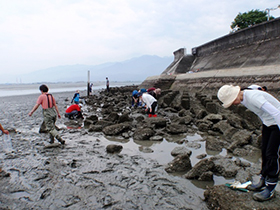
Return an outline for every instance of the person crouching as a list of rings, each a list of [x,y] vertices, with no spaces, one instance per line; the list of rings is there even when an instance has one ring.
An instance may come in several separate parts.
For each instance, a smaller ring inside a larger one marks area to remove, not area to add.
[[[81,118],[83,119],[82,111],[81,110],[82,104],[74,104],[70,106],[66,109],[65,113],[65,117],[69,118],[70,119],[76,119]]]
[[[155,112],[157,105],[157,101],[154,97],[147,93],[143,93],[139,92],[138,95],[139,99],[144,103],[146,104],[146,108],[145,110],[147,113],[149,117],[157,117],[157,114],[156,116]]]

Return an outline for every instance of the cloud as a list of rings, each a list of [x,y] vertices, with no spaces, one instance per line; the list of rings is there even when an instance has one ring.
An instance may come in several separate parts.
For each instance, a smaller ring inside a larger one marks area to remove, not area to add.
[[[252,2],[248,0],[225,1],[215,0],[211,1],[201,0],[192,1],[188,0],[175,1],[165,0],[141,0],[137,1],[125,0],[99,0],[95,1],[87,0],[63,0],[59,1],[53,0],[45,1],[27,0],[0,1],[0,73],[8,73],[15,74],[34,71],[54,66],[80,64],[93,65],[107,62],[120,61],[147,54],[162,56],[172,56],[172,52],[182,47],[186,47],[189,54],[192,48],[227,34],[230,30],[230,24],[239,12],[243,13],[253,9],[263,9],[277,6],[279,2],[258,0]],[[280,9],[270,13],[275,16],[280,13]]]

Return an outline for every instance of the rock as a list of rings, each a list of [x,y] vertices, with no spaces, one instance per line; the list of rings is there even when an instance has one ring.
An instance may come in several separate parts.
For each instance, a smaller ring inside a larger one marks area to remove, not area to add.
[[[154,152],[151,148],[142,146],[139,147],[139,151],[140,151],[144,153],[153,153]]]
[[[111,145],[107,145],[106,150],[108,153],[115,153],[120,152],[123,148],[123,146],[119,145],[109,144]]]
[[[186,146],[192,148],[197,149],[201,148],[201,144],[196,142],[188,142],[187,141]]]
[[[213,124],[212,130],[220,132],[221,134],[225,134],[226,130],[229,130],[227,129],[232,128],[228,123],[226,120],[221,120],[223,121],[220,121],[214,125]]]
[[[111,112],[104,120],[110,121],[113,122],[117,122],[119,120],[119,116],[117,112]]]
[[[214,162],[212,160],[208,159],[204,159],[200,161],[189,171],[188,172],[185,176],[185,178],[190,179],[198,179],[201,175],[202,174],[206,172],[212,171],[212,170],[214,167]]]
[[[233,190],[223,185],[217,185],[219,186],[208,187],[205,191],[204,193],[205,201],[207,204],[208,208],[212,210],[217,209],[234,209],[243,210],[254,209],[258,210],[263,209],[279,209],[280,204],[279,193],[276,192],[276,198],[274,198],[268,201],[264,202],[257,202],[252,199],[253,192],[246,193],[237,190]]]
[[[214,124],[217,123],[223,119],[222,115],[218,114],[210,114],[206,116],[203,118],[203,120],[207,120],[213,122]]]
[[[176,134],[183,133],[187,132],[187,126],[185,125],[183,125],[175,123],[173,123],[169,124],[166,128],[167,132],[171,134]]]
[[[161,136],[153,136],[149,139],[152,141],[163,141],[163,137]]]
[[[113,135],[111,136],[122,134],[120,133],[126,132],[131,129],[131,126],[129,124],[125,123],[121,123],[119,124],[118,124],[107,126],[104,128],[102,130],[105,135]]]
[[[171,151],[171,155],[173,156],[184,155],[188,155],[190,157],[192,153],[192,151],[188,149],[187,148],[182,146],[183,147],[176,147]]]
[[[133,137],[136,140],[149,140],[151,136],[152,137],[153,136],[155,132],[150,128],[140,128],[142,129],[137,129],[134,134]]]
[[[206,112],[207,111],[210,113],[217,114],[219,112],[219,108],[216,103],[212,102],[207,102],[205,108],[206,108]]]
[[[88,132],[101,132],[103,128],[103,126],[101,125],[90,125],[88,129]]]
[[[216,151],[217,151],[221,152],[224,147],[225,147],[225,143],[216,137],[211,136],[207,136],[206,139],[206,145],[205,145],[207,150]]]
[[[128,122],[128,121],[132,121],[133,120],[129,117],[129,113],[123,113],[123,114],[119,116],[119,123]]]
[[[165,171],[170,173],[177,172],[183,172],[188,171],[192,168],[190,159],[188,154],[183,154],[185,155],[180,155],[176,156],[174,160],[170,163],[168,163],[168,167],[164,169],[166,170]]]
[[[240,183],[246,183],[244,182],[251,181],[252,179],[252,174],[247,170],[242,168],[239,170],[238,171],[235,177],[235,180],[242,182]]]
[[[181,117],[175,120],[177,121],[174,121],[180,123],[178,124],[190,125],[193,120],[193,118],[192,117],[188,115],[188,116]]]
[[[205,172],[204,171],[198,179],[200,181],[213,181],[213,172],[209,171]]]
[[[241,157],[245,157],[256,158],[261,156],[261,150],[251,145],[246,145],[241,148],[236,148],[232,151],[233,155]]]
[[[145,121],[148,125],[149,126],[154,126],[154,128],[162,128],[166,127],[167,121],[165,118],[159,117],[154,118],[154,117],[152,118],[146,118]]]
[[[211,129],[212,129],[213,124],[214,123],[208,120],[198,120],[196,123],[198,127],[198,130],[203,131],[207,131]]]
[[[113,122],[105,120],[100,120],[94,125],[101,125],[103,128],[114,124]]]
[[[202,159],[208,156],[206,155],[208,154],[201,154],[195,157],[198,159]]]
[[[232,152],[235,149],[239,147],[241,147],[247,144],[251,141],[252,132],[250,132],[245,130],[241,130],[237,132],[231,137],[233,138],[231,138],[233,142],[231,144],[227,149]]]
[[[232,159],[225,157],[220,156],[216,156],[216,157],[209,158],[213,161],[214,165],[213,169],[212,169],[215,174],[223,176],[227,178],[231,178],[235,177],[237,173],[240,169],[240,167],[236,165],[234,161]]]

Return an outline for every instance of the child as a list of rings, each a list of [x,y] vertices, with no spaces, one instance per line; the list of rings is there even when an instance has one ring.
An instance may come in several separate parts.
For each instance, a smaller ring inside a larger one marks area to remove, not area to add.
[[[80,93],[79,90],[77,90],[74,95],[71,101],[72,104],[74,101],[75,104],[79,104]]]

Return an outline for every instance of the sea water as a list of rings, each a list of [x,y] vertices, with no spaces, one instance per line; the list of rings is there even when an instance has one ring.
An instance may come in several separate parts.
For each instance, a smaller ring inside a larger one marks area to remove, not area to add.
[[[22,83],[18,84],[0,84],[0,97],[9,96],[27,95],[30,94],[40,94],[39,87],[42,84],[25,84]],[[87,82],[80,82],[74,83],[68,82],[70,83],[53,83],[47,84],[49,88],[49,92],[51,93],[66,92],[75,92],[76,90],[83,91],[87,91]],[[141,83],[139,82],[132,82],[127,81],[129,82],[111,82],[110,87],[119,87],[129,85],[138,85]],[[93,85],[92,89],[95,90],[100,90],[106,88],[105,83],[99,82],[94,82]]]

